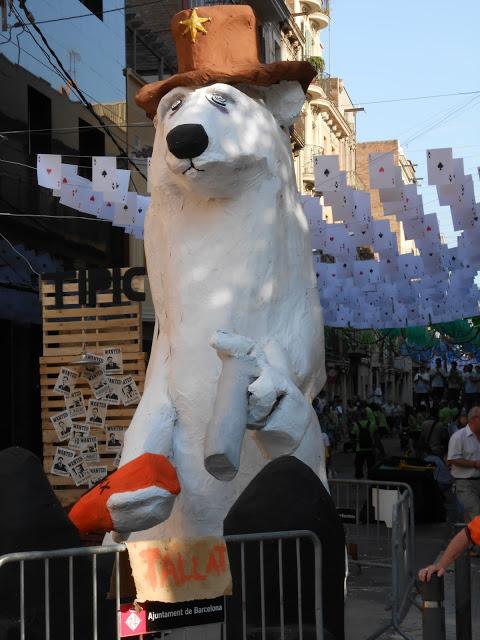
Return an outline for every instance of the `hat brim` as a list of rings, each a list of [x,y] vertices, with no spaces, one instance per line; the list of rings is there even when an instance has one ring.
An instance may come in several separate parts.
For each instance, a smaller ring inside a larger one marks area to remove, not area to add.
[[[175,87],[200,87],[219,82],[227,84],[248,84],[258,86],[269,86],[284,81],[298,81],[306,94],[309,85],[317,73],[313,66],[305,61],[281,61],[273,63],[250,66],[228,71],[222,71],[207,69],[196,70],[177,74],[167,79],[147,84],[141,88],[135,97],[136,104],[144,110],[149,118],[154,118],[160,99]]]

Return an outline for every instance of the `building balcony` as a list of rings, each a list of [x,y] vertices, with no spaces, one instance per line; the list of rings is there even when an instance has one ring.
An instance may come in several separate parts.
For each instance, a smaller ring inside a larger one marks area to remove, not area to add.
[[[290,134],[292,146],[294,152],[301,150],[305,147],[305,114],[301,113],[300,115],[290,128]]]
[[[309,20],[315,23],[317,29],[322,29],[327,28],[330,22],[330,19],[328,14],[321,11],[316,11],[308,14]]]
[[[327,95],[325,91],[321,76],[316,76],[312,81],[308,88],[308,94],[314,99],[327,99]]]
[[[304,182],[313,183],[314,179],[314,157],[318,155],[322,155],[324,151],[323,147],[316,145],[307,145],[300,151],[301,165],[300,169],[301,173],[301,178]]]
[[[301,0],[302,10],[306,10],[307,14],[319,12],[321,13],[324,12],[325,14],[325,3],[320,0]]]

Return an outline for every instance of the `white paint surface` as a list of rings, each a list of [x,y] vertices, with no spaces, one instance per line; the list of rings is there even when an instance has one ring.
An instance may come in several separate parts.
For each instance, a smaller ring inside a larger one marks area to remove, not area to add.
[[[253,88],[249,95],[231,86],[220,84],[198,89],[181,88],[173,90],[161,100],[156,120],[157,128],[150,177],[153,201],[146,218],[145,241],[148,274],[156,312],[154,343],[143,397],[126,435],[122,465],[144,452],[167,454],[178,472],[181,489],[168,520],[150,529],[132,535],[130,539],[221,535],[223,519],[236,498],[269,459],[291,452],[310,466],[326,482],[321,434],[311,401],[325,382],[323,328],[307,226],[296,189],[289,139],[272,113],[286,126],[298,116],[304,97],[299,84],[286,82],[271,88]],[[251,382],[247,421],[254,430],[243,430],[239,437],[243,441],[238,472],[231,481],[216,480],[204,467],[206,433],[219,404],[235,417],[237,401],[230,404],[216,394],[222,367],[217,330],[229,345],[221,358],[243,358],[245,344],[253,345],[256,373]],[[189,170],[190,160],[178,160],[168,150],[164,137],[179,124],[202,124],[209,138],[208,146]],[[122,495],[115,497],[116,518],[132,530],[138,529],[135,508],[125,500],[125,517],[121,517]],[[165,497],[159,496],[157,505],[159,521],[165,512]],[[227,103],[223,108],[212,103],[213,94],[221,94]],[[170,108],[179,97],[184,103],[174,112]]]

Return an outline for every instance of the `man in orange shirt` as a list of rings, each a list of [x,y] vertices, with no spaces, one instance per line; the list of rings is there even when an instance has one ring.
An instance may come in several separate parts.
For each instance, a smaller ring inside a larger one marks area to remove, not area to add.
[[[440,577],[444,575],[445,571],[451,563],[464,553],[471,545],[480,545],[480,516],[476,516],[473,520],[452,539],[439,560],[435,563],[421,569],[418,574],[419,579],[424,582],[429,582],[432,576],[436,574]]]

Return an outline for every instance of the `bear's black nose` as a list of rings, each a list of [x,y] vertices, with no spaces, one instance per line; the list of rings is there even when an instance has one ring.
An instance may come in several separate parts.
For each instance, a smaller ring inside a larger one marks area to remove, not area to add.
[[[209,140],[206,132],[202,125],[196,124],[183,124],[175,127],[167,134],[166,139],[169,151],[175,156],[180,159],[195,158],[202,154],[208,146]]]

